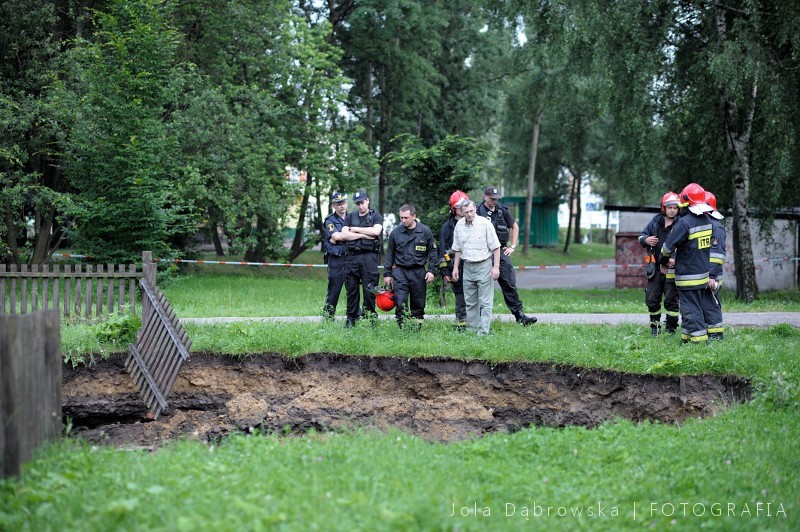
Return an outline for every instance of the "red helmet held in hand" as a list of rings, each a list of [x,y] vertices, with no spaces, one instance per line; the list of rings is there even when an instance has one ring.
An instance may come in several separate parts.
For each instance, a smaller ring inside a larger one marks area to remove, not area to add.
[[[395,296],[393,291],[389,290],[384,290],[376,295],[376,306],[383,311],[387,312],[393,310],[395,306]]]
[[[678,195],[674,192],[670,191],[663,195],[661,199],[661,210],[662,214],[666,214],[665,207],[671,205],[680,206],[680,199]]]

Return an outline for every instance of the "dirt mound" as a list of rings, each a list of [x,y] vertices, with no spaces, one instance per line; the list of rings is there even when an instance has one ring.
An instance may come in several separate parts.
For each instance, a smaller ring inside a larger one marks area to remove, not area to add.
[[[539,363],[507,363],[493,364],[446,359],[412,359],[314,354],[292,360],[272,353],[240,359],[210,354],[194,354],[182,368],[168,401],[169,406],[156,421],[148,420],[146,409],[124,368],[124,354],[88,367],[63,369],[63,413],[72,419],[74,433],[89,441],[128,447],[154,447],[183,436],[208,441],[253,428],[298,432],[313,428],[324,430],[358,426],[397,427],[433,441],[453,441],[495,432],[511,432],[532,424],[552,426],[580,425],[590,427],[618,418],[678,423],[688,418],[710,416],[727,404],[749,400],[750,383],[737,377],[703,376],[665,377],[576,368]]]

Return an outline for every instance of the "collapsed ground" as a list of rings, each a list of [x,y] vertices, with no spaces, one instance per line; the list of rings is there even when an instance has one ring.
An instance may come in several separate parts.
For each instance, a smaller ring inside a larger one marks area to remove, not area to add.
[[[454,441],[496,432],[511,432],[532,424],[551,426],[579,425],[592,427],[619,417],[637,421],[680,422],[690,417],[708,417],[730,404],[748,401],[751,391],[748,381],[732,376],[693,376],[671,377],[629,374],[605,370],[591,370],[540,363],[489,363],[448,359],[410,359],[314,354],[292,359],[271,353],[243,358],[197,352],[184,364],[159,420],[148,420],[147,410],[124,367],[125,354],[115,355],[90,367],[63,368],[63,415],[72,421],[73,433],[91,442],[138,448],[153,448],[180,437],[209,441],[252,429],[301,433],[312,428],[324,430],[369,426],[381,428],[396,427],[432,441]]]

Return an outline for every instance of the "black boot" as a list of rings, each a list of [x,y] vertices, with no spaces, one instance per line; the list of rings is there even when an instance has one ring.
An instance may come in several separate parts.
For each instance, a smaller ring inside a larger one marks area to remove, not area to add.
[[[534,324],[538,321],[536,317],[532,316],[527,316],[521,312],[515,316],[516,318],[516,322],[524,326],[526,326]]]
[[[460,321],[456,323],[454,327],[457,332],[462,332],[466,331],[467,323],[466,321]]]
[[[674,316],[666,315],[666,332],[670,334],[675,334],[677,330],[678,324],[678,317]]]
[[[656,337],[660,335],[661,331],[661,329],[660,325],[651,325],[651,336],[652,336]]]

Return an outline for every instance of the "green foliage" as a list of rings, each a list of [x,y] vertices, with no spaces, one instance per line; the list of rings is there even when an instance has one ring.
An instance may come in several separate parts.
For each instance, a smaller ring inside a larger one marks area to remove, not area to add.
[[[115,347],[120,350],[126,350],[128,345],[135,342],[137,332],[141,326],[141,321],[140,317],[127,313],[114,313],[105,319],[93,326],[94,333],[101,344],[108,344]]]
[[[414,199],[400,202],[411,202],[416,206],[418,215],[424,218],[427,225],[437,234],[449,211],[449,197],[456,190],[468,191],[479,187],[479,183],[485,151],[478,146],[474,140],[451,134],[429,148],[424,148],[420,139],[409,135],[403,135],[396,139],[401,148],[387,155],[387,161],[398,164],[402,171],[398,176],[405,197]]]

